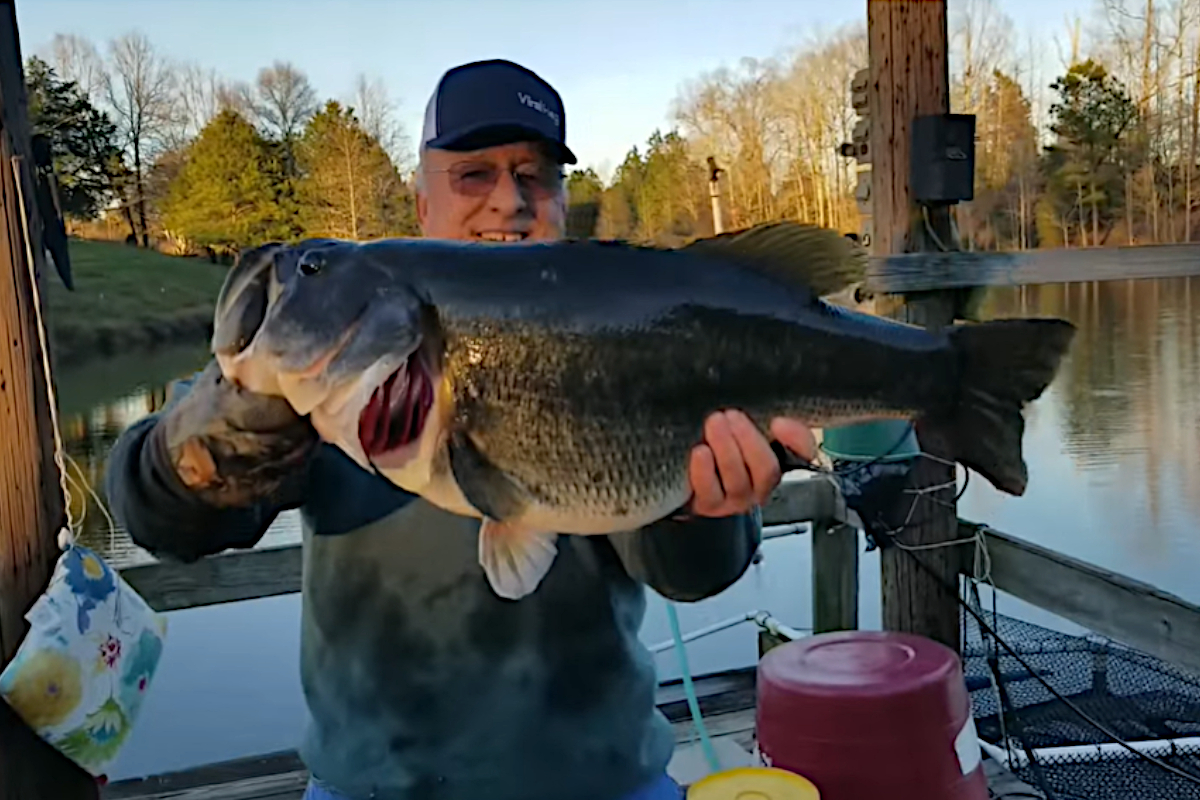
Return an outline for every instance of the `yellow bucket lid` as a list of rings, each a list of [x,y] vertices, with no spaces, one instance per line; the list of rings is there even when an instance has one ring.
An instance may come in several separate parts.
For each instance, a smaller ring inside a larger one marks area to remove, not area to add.
[[[715,773],[691,785],[686,796],[688,800],[820,800],[819,792],[813,783],[797,774],[777,768],[761,767],[744,767]]]

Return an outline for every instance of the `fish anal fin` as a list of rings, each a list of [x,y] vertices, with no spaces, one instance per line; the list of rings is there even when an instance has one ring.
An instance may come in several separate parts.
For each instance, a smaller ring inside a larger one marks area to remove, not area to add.
[[[487,459],[463,431],[454,431],[449,434],[447,445],[450,468],[457,484],[468,502],[484,516],[497,521],[504,521],[520,516],[529,503],[529,493],[510,476]]]
[[[725,261],[766,275],[787,285],[807,287],[817,297],[835,294],[864,279],[868,260],[867,251],[861,245],[833,229],[791,221],[767,223],[691,242],[682,249],[711,258]]]
[[[552,565],[557,553],[557,534],[530,529],[515,523],[502,522],[485,517],[479,530],[479,561],[494,592],[500,597],[511,600],[517,600],[533,592],[540,584]]]

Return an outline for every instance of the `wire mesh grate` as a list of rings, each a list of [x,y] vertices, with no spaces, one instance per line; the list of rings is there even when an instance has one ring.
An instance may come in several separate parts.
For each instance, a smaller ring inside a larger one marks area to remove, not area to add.
[[[982,614],[988,625],[1045,681],[1127,742],[1200,737],[1200,677],[1154,657],[1099,638],[1068,635],[989,611]],[[1010,751],[1023,755],[1025,745],[1036,750],[1112,743],[1112,739],[1059,700],[1003,647],[994,648],[972,616],[964,612],[963,665],[979,737],[1004,749],[1003,734],[1007,732]],[[1200,800],[1200,783],[1189,781],[1120,748],[1101,756],[1068,752],[1039,754],[1040,772],[1051,797],[1066,800]],[[1168,746],[1148,751],[1152,755],[1200,778],[1200,747],[1172,748]],[[988,660],[996,648],[996,664],[1017,721],[999,716],[1000,701]],[[1032,766],[1018,761],[1011,770],[1032,786],[1041,785]]]

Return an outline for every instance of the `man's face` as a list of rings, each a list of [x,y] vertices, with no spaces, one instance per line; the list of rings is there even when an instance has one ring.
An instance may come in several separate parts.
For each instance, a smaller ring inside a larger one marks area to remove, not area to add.
[[[543,146],[532,143],[513,143],[471,152],[458,152],[430,149],[425,152],[424,187],[417,197],[418,216],[424,235],[433,238],[464,239],[488,239],[504,241],[561,239],[565,232],[566,201],[560,167]]]

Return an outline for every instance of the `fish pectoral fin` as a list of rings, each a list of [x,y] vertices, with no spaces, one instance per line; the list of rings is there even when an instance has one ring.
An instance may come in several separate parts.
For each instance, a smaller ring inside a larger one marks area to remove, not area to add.
[[[450,466],[456,482],[468,502],[485,517],[500,521],[518,517],[529,504],[530,495],[515,479],[489,461],[463,431],[452,431],[448,438],[447,447]]]
[[[539,531],[485,517],[479,530],[479,561],[491,586],[498,596],[515,601],[533,592],[548,572],[557,554],[556,533]]]
[[[868,256],[867,249],[835,230],[815,225],[788,221],[768,223],[691,242],[682,249],[759,272],[788,285],[807,287],[818,297],[835,294],[865,278]]]

